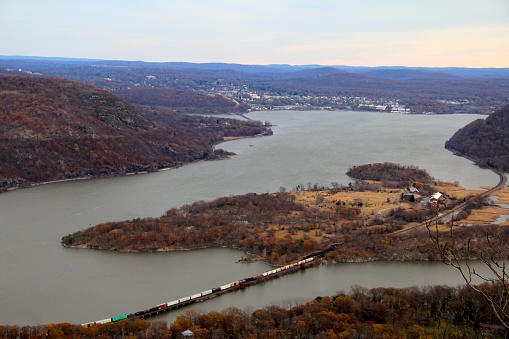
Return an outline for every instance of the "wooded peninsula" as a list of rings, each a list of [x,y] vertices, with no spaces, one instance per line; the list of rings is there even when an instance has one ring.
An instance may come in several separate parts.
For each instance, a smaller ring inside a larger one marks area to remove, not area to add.
[[[288,191],[282,187],[279,192],[268,194],[248,194],[219,198],[209,202],[200,201],[169,210],[159,218],[147,218],[105,223],[62,237],[62,244],[67,247],[74,247],[131,252],[136,251],[169,251],[211,247],[229,247],[242,249],[256,258],[265,260],[274,265],[284,265],[316,251],[325,249],[332,244],[342,244],[333,251],[327,254],[325,260],[339,262],[386,260],[438,260],[438,252],[424,226],[419,232],[399,233],[402,229],[423,223],[435,215],[468,201],[466,207],[455,216],[455,223],[467,218],[471,210],[489,205],[488,201],[480,196],[471,196],[457,185],[435,181],[427,172],[416,167],[399,165],[391,163],[379,163],[352,167],[347,174],[358,179],[346,186],[335,183],[330,187],[308,184],[307,188],[302,185]],[[486,227],[457,228],[456,237],[467,240],[473,238],[480,242],[484,239]],[[498,227],[492,232],[507,232],[506,227]],[[468,258],[465,241],[464,256]],[[376,177],[378,181],[368,180]]]

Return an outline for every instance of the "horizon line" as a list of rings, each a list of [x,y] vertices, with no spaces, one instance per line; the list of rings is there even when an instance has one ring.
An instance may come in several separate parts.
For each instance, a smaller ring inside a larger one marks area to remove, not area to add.
[[[94,61],[107,61],[140,63],[155,64],[181,63],[186,64],[194,64],[205,65],[212,64],[229,65],[252,66],[262,66],[266,67],[275,66],[302,67],[330,67],[334,68],[338,67],[361,68],[379,68],[383,67],[392,68],[424,68],[441,69],[452,68],[475,69],[509,69],[509,66],[505,67],[489,66],[479,67],[457,66],[419,66],[397,65],[379,65],[375,66],[357,65],[335,64],[336,65],[318,64],[314,63],[306,64],[276,63],[261,64],[218,61],[199,62],[191,61],[153,61],[125,59],[107,59],[99,58],[77,57],[48,56],[34,55],[0,55],[0,59],[31,59],[35,60],[42,59],[67,60]]]

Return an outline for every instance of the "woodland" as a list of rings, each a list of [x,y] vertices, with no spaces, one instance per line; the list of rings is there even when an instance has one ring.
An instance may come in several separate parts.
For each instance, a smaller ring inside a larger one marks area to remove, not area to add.
[[[505,172],[509,172],[509,105],[506,105],[490,115],[485,119],[479,119],[474,121],[457,131],[445,144],[446,148],[462,156],[465,156],[473,160],[477,164],[482,167],[489,168],[494,168]]]
[[[487,338],[503,337],[504,332],[501,327],[493,325],[497,320],[489,304],[482,296],[466,286],[453,287],[443,286],[427,286],[398,289],[394,288],[377,288],[367,289],[360,286],[353,286],[349,292],[341,291],[332,296],[319,296],[307,303],[289,302],[285,304],[269,306],[262,309],[240,309],[232,307],[219,311],[203,313],[190,309],[180,316],[169,326],[164,322],[130,318],[113,323],[101,324],[94,324],[87,328],[80,325],[65,323],[34,326],[0,326],[0,337],[6,338],[183,338],[182,332],[189,330],[193,332],[195,338],[282,338],[336,339],[341,338]],[[483,284],[478,287],[490,294],[499,293],[492,284]]]
[[[147,218],[105,223],[62,237],[62,246],[131,252],[136,251],[168,251],[209,247],[229,247],[242,249],[254,256],[275,265],[284,265],[297,260],[309,254],[326,248],[332,244],[341,244],[333,252],[327,253],[325,259],[337,262],[387,260],[437,260],[440,254],[426,232],[416,233],[394,233],[411,224],[422,223],[442,209],[448,209],[464,201],[451,196],[440,206],[403,201],[405,186],[419,187],[421,192],[431,194],[437,190],[436,184],[425,171],[415,167],[385,163],[354,166],[349,173],[362,173],[363,177],[370,176],[385,177],[385,182],[357,180],[354,184],[346,186],[334,184],[332,188],[312,186],[306,191],[300,185],[291,191],[282,190],[276,193],[257,194],[253,193],[219,198],[209,202],[199,201],[169,210],[159,218]],[[470,227],[458,229],[456,236],[462,239],[474,238],[481,243],[485,242],[484,236],[487,228]],[[465,211],[488,204],[484,200],[472,199]],[[467,258],[467,243],[457,248]],[[368,198],[362,199],[360,193],[363,197],[378,194],[378,203]],[[493,228],[493,232],[507,233],[506,228]],[[397,180],[400,174],[403,178],[424,180],[420,181]],[[383,173],[393,173],[392,177]]]
[[[217,94],[205,94],[199,91],[181,90],[170,88],[157,88],[138,87],[129,89],[115,91],[115,94],[127,101],[138,106],[160,106],[169,108],[179,113],[196,114],[204,113],[211,114],[218,114],[241,113],[246,112],[250,107],[245,104],[240,104],[233,100]]]
[[[87,177],[94,177],[146,171],[156,171],[161,168],[176,167],[197,160],[208,160],[224,158],[230,154],[220,149],[213,150],[213,146],[227,137],[239,137],[273,133],[260,122],[182,115],[163,107],[145,107],[141,109],[104,90],[72,81],[52,78],[0,76],[0,190],[48,181]]]

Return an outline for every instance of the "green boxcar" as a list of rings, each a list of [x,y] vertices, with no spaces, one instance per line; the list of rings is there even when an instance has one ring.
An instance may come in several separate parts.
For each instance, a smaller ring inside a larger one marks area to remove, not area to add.
[[[128,317],[128,315],[126,314],[118,316],[112,318],[112,322],[115,322],[123,319],[127,319]]]

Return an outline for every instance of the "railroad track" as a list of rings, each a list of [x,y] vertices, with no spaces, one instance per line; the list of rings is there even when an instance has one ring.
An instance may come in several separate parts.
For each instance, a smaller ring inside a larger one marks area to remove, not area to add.
[[[444,213],[436,216],[420,224],[404,229],[393,232],[391,235],[409,233],[414,231],[418,231],[426,227],[426,226],[434,223],[440,219],[450,216],[456,212],[462,209],[467,205],[468,201],[467,200]],[[499,176],[499,183],[495,186],[489,190],[479,194],[484,197],[490,196],[495,192],[505,186],[507,182],[507,178],[503,172],[499,170],[493,169],[491,170]]]

